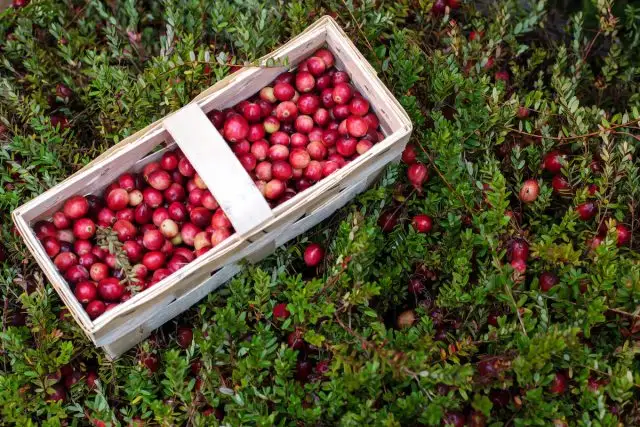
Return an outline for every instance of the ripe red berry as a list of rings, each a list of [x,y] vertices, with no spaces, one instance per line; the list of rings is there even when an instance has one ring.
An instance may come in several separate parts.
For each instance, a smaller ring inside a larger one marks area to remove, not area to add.
[[[300,329],[296,328],[294,331],[289,334],[287,341],[290,348],[296,350],[304,348],[305,344],[303,337],[304,336],[304,332]]]
[[[239,115],[234,115],[226,120],[223,131],[224,137],[230,142],[237,142],[245,139],[248,134],[249,130],[249,125],[247,121],[243,116]]]
[[[592,218],[596,215],[597,211],[596,205],[592,202],[587,202],[577,205],[576,210],[579,216],[583,220],[588,220]]]
[[[290,313],[287,308],[287,304],[285,303],[279,303],[274,306],[273,311],[273,317],[276,319],[283,320],[287,319],[290,315]]]
[[[550,272],[545,271],[540,275],[539,279],[540,289],[544,292],[548,292],[552,288],[559,283],[559,277],[554,274]]]
[[[537,199],[540,190],[539,185],[537,181],[533,179],[529,179],[524,182],[520,190],[519,195],[521,200],[525,203],[531,203]]]
[[[565,155],[557,151],[551,151],[544,156],[543,161],[543,165],[546,170],[554,174],[559,173],[565,160]]]
[[[517,272],[523,274],[526,272],[527,265],[525,261],[521,259],[514,259],[511,263],[512,268]]]
[[[89,210],[89,204],[86,198],[82,196],[73,196],[66,201],[63,207],[63,211],[66,216],[71,219],[77,219],[86,216]]]
[[[431,10],[433,14],[437,16],[442,15],[446,12],[445,11],[447,5],[445,1],[446,0],[436,0],[433,5]]]
[[[323,259],[325,254],[324,249],[320,245],[316,243],[312,243],[307,246],[304,253],[304,258],[305,264],[309,267],[314,267],[318,265]]]
[[[616,225],[617,237],[617,245],[618,247],[626,245],[630,240],[631,238],[631,234],[630,230],[624,225],[622,224],[618,224]]]
[[[563,373],[557,372],[549,387],[550,392],[554,394],[563,394],[566,392],[568,385],[567,386],[568,381],[567,377]]]
[[[77,284],[74,291],[74,294],[79,301],[84,304],[87,304],[92,301],[97,297],[97,289],[94,283],[88,281],[84,281]]]
[[[191,328],[185,327],[178,328],[176,340],[179,346],[184,349],[189,348],[193,340],[193,332]]]
[[[106,307],[104,302],[99,300],[94,300],[87,304],[86,308],[85,309],[87,313],[91,319],[95,319],[101,315],[106,311]]]
[[[528,108],[523,106],[519,106],[517,110],[517,117],[521,119],[525,119],[528,117],[529,117],[530,112]]]
[[[345,124],[346,122],[346,127],[348,132],[351,137],[358,138],[363,137],[367,133],[368,129],[368,125],[367,121],[360,117],[352,115],[347,118]]]
[[[411,144],[407,144],[402,154],[402,161],[408,165],[415,163],[417,158],[417,154],[415,145]]]
[[[126,208],[129,203],[129,196],[128,192],[124,189],[120,188],[115,188],[108,192],[106,199],[106,203],[107,207],[113,211],[118,211]]]
[[[552,179],[552,186],[555,193],[560,194],[568,194],[571,187],[569,181],[563,176],[559,174],[555,175]]]
[[[295,79],[295,85],[297,90],[301,93],[305,93],[309,92],[314,89],[315,85],[315,79],[311,73],[307,71],[301,71],[296,74]]]
[[[388,233],[392,231],[398,223],[398,217],[399,213],[398,209],[392,209],[382,212],[378,220],[378,224],[381,228],[383,232]]]
[[[407,170],[407,176],[409,180],[416,189],[420,190],[425,182],[427,182],[429,178],[428,169],[425,165],[419,162],[417,162],[410,165]]]
[[[160,362],[158,357],[154,354],[145,354],[140,360],[143,365],[151,372],[154,373],[158,370],[160,366]]]
[[[96,228],[95,224],[91,219],[87,218],[80,218],[74,223],[73,230],[74,235],[79,239],[87,240],[91,238],[95,234]]]
[[[332,93],[332,98],[335,103],[339,105],[344,105],[348,103],[351,99],[353,95],[353,91],[351,85],[347,83],[339,83],[334,86]],[[347,106],[347,111],[349,111],[348,108]]]
[[[503,81],[506,83],[508,83],[509,79],[509,75],[508,71],[504,70],[500,70],[495,73],[495,77],[496,81]]]
[[[511,244],[510,249],[509,247],[510,253],[510,260],[522,260],[526,261],[528,257],[529,251],[529,246],[524,240],[520,239],[515,239]]]
[[[415,216],[412,221],[412,225],[416,232],[425,234],[429,233],[432,229],[433,225],[432,218],[425,214],[421,214]]]
[[[125,292],[125,288],[118,279],[112,277],[105,279],[101,280],[98,284],[98,292],[103,300],[110,301],[119,301],[122,296]]]

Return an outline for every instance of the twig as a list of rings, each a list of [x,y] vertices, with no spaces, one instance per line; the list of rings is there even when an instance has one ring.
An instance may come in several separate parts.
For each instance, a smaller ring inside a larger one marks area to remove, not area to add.
[[[586,138],[598,136],[600,133],[605,132],[622,133],[614,129],[629,127],[629,126],[638,122],[637,120],[633,120],[626,123],[621,124],[613,125],[609,128],[592,132],[587,134],[578,135],[563,137],[545,136],[537,134],[533,134],[510,127],[506,128],[508,131],[540,139],[549,139],[559,141],[566,141],[578,139],[582,138]]]
[[[578,74],[581,68],[586,62],[586,60],[596,40],[599,36],[601,34],[601,30],[600,28],[593,38],[587,48],[581,60],[581,61],[576,69],[575,74]]]

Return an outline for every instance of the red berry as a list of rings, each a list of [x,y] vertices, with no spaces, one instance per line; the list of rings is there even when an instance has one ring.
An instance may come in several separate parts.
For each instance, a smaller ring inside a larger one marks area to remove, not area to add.
[[[142,262],[150,271],[154,271],[162,267],[166,261],[166,257],[164,253],[159,251],[153,251],[145,253],[143,257]],[[185,241],[186,244],[186,238]]]
[[[461,4],[461,0],[447,0],[447,5],[452,9],[456,9],[460,8]]]
[[[564,154],[563,154],[558,151],[553,151],[546,154],[543,159],[543,165],[546,170],[554,174],[559,173],[562,168],[565,158]]]
[[[117,278],[113,277],[101,280],[98,284],[98,292],[103,300],[110,301],[119,301],[126,289],[120,282]]]
[[[74,294],[79,301],[84,304],[87,304],[92,301],[97,297],[97,289],[94,283],[88,281],[84,281],[77,284],[74,291]]]
[[[277,200],[283,195],[286,188],[285,184],[280,180],[276,179],[272,179],[272,180],[266,183],[265,188],[265,194],[264,192],[266,198],[272,200]]]
[[[96,228],[95,224],[91,219],[87,218],[80,218],[74,223],[73,230],[75,236],[79,239],[87,240],[91,238],[95,234]]]
[[[285,303],[279,303],[274,306],[273,311],[273,317],[276,319],[283,320],[287,319],[290,315],[290,313],[287,308],[287,304]]]
[[[525,119],[528,117],[529,117],[530,112],[528,108],[523,106],[519,106],[517,110],[517,117],[521,119]]]
[[[125,220],[118,220],[113,226],[113,231],[115,231],[117,235],[119,240],[122,242],[133,239],[137,235],[137,230],[135,226],[129,221]]]
[[[95,319],[101,315],[106,311],[106,307],[104,302],[99,300],[94,300],[87,304],[86,308],[85,309],[87,313],[91,319]]]
[[[85,280],[89,280],[89,271],[83,266],[78,264],[72,266],[67,269],[64,276],[67,281],[72,284],[75,284]]]
[[[526,260],[518,259],[514,259],[511,263],[512,268],[517,272],[523,274],[526,272],[527,265],[525,261]]]
[[[310,58],[306,61],[309,72],[314,76],[317,77],[321,76],[326,70],[326,64],[322,58],[316,57],[315,56]]]
[[[559,283],[559,278],[555,274],[546,271],[541,274],[539,278],[540,288],[543,292],[548,292],[552,288]]]
[[[153,172],[148,176],[148,182],[151,187],[157,190],[162,191],[168,189],[172,182],[171,179],[171,175],[166,171],[161,169]]]
[[[304,253],[304,258],[305,264],[309,267],[314,267],[318,265],[323,259],[325,254],[324,250],[319,244],[313,243],[308,245]]]
[[[552,179],[552,186],[555,193],[560,194],[568,194],[571,187],[569,181],[561,175],[555,175]]]
[[[295,79],[295,83],[296,89],[302,93],[307,93],[314,89],[315,85],[315,79],[310,72],[301,71],[297,73]]]
[[[495,73],[495,77],[496,81],[503,81],[506,83],[508,83],[509,79],[509,75],[508,71],[504,70],[500,70]]]
[[[128,192],[124,189],[120,188],[116,188],[107,193],[106,201],[107,207],[113,211],[118,211],[126,208],[129,203],[129,196]]]
[[[263,123],[266,132],[271,134],[279,130],[280,128],[280,123],[279,119],[274,116],[270,116],[266,118],[265,119]]]
[[[378,224],[381,228],[383,232],[388,233],[394,229],[397,224],[398,220],[398,214],[399,214],[397,209],[393,209],[382,212],[378,220]]]
[[[402,154],[402,160],[405,164],[410,165],[416,162],[417,155],[415,145],[411,144],[407,144]]]
[[[429,179],[428,169],[423,163],[417,162],[410,165],[407,170],[407,176],[409,180],[416,189],[420,190],[425,182]]]
[[[159,369],[160,363],[159,358],[154,354],[145,354],[141,359],[142,364],[151,372],[154,373]]]
[[[435,0],[431,10],[433,14],[437,16],[439,15],[443,15],[445,13],[446,5],[447,7],[445,0]]]
[[[511,243],[510,250],[510,260],[521,260],[526,261],[528,257],[529,251],[529,246],[524,240],[520,239],[516,239]]]
[[[109,268],[106,264],[102,263],[94,263],[90,268],[89,272],[91,279],[97,282],[104,279],[108,277],[109,272]]]
[[[416,232],[425,234],[429,233],[432,229],[433,224],[430,216],[423,214],[417,215],[413,218],[412,225]]]
[[[184,157],[179,160],[178,165],[178,170],[180,174],[187,178],[191,177],[195,174],[195,170],[189,161],[186,157]]]
[[[96,381],[100,380],[96,372],[92,371],[88,371],[86,377],[86,379],[87,385],[90,390],[94,389],[96,385]]]
[[[298,115],[298,109],[295,103],[291,101],[285,101],[278,104],[275,110],[276,114],[276,118],[281,122],[293,122]],[[265,129],[269,132],[269,130],[265,125]]]
[[[275,98],[280,102],[289,101],[294,97],[295,93],[295,89],[291,84],[287,83],[276,83],[273,89],[273,93]]]
[[[346,119],[346,127],[349,135],[355,138],[359,138],[363,136],[367,133],[368,129],[368,123],[363,118],[356,116],[351,116]]]
[[[179,327],[177,333],[177,338],[176,338],[178,345],[184,349],[189,348],[193,340],[193,332],[191,328],[185,327]]]
[[[315,52],[314,56],[322,59],[326,65],[326,69],[330,68],[334,65],[335,61],[334,56],[329,50],[322,48]]]
[[[89,210],[89,204],[86,198],[82,196],[73,196],[65,202],[63,207],[63,211],[66,216],[71,219],[77,219],[86,216]]]
[[[312,371],[312,365],[311,361],[307,360],[299,360],[296,365],[296,370],[295,377],[298,381],[302,382],[306,382],[310,375]]]
[[[47,254],[51,259],[60,253],[61,247],[60,241],[55,237],[47,237],[42,240],[42,244]]]
[[[237,142],[245,139],[248,134],[249,130],[249,125],[246,119],[240,115],[234,115],[226,120],[223,131],[224,136],[228,141],[233,142]]]
[[[557,372],[549,387],[550,392],[554,394],[563,394],[566,392],[568,379],[563,373]]]
[[[530,203],[534,202],[537,198],[540,190],[539,185],[537,181],[533,179],[529,179],[524,182],[522,187],[519,193],[520,199],[525,203]]]
[[[617,226],[616,224],[617,238],[617,245],[618,247],[626,245],[630,240],[631,238],[631,232],[626,226],[622,224],[618,224]]]
[[[587,202],[577,205],[576,210],[579,216],[583,220],[588,220],[592,218],[596,215],[597,211],[596,205],[592,202]]]
[[[321,102],[319,96],[312,94],[308,93],[300,96],[297,102],[298,109],[302,114],[311,116],[315,114],[319,108]]]
[[[296,329],[288,335],[288,343],[289,347],[295,350],[301,349],[304,347],[305,343],[303,338],[304,332],[300,329]]]
[[[353,90],[350,84],[346,83],[339,83],[334,86],[332,93],[332,98],[335,103],[339,105],[347,104],[351,99],[353,95]]]
[[[344,157],[349,157],[355,154],[357,150],[357,145],[358,141],[353,138],[341,138],[336,141],[336,146],[337,153]]]
[[[62,384],[55,384],[51,386],[52,392],[47,392],[47,396],[45,400],[48,402],[61,402],[65,401],[66,397],[66,393],[64,388]]]

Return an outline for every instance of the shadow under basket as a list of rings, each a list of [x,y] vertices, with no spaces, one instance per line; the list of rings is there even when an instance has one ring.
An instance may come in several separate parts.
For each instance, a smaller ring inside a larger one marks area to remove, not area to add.
[[[110,358],[116,358],[148,336],[152,331],[184,311],[241,271],[243,261],[254,263],[273,253],[275,249],[321,222],[370,186],[389,163],[398,160],[412,132],[412,125],[405,111],[377,76],[375,71],[332,18],[325,16],[287,43],[262,59],[260,63],[287,61],[288,67],[245,67],[217,83],[196,97],[191,103],[120,142],[63,182],[18,208],[12,213],[15,223],[27,246],[79,325],[96,346],[102,347]],[[46,253],[31,227],[36,221],[50,218],[69,197],[76,195],[101,194],[105,187],[125,172],[140,171],[147,164],[160,158],[165,151],[180,147],[217,200],[231,221],[236,232],[216,247],[179,270],[93,320],[89,317],[69,286]],[[381,131],[385,138],[355,160],[275,208],[271,209],[229,147],[207,118],[206,113],[227,108],[255,94],[280,74],[294,67],[322,47],[327,47],[335,56],[336,68],[349,74],[352,84],[370,103],[380,122]]]

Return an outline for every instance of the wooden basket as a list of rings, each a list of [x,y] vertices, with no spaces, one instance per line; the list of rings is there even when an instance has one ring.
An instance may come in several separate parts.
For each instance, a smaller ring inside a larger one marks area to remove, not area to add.
[[[411,134],[412,126],[407,114],[377,76],[375,71],[332,18],[325,16],[280,48],[260,60],[262,64],[271,58],[277,61],[288,60],[289,67],[246,67],[227,77],[199,95],[187,106],[140,131],[111,148],[63,182],[15,210],[12,214],[16,225],[29,249],[79,325],[98,347],[103,347],[110,358],[117,357],[145,338],[155,329],[184,311],[239,272],[242,260],[257,262],[282,245],[325,219],[370,185],[389,162],[399,158]],[[214,248],[175,273],[95,319],[91,320],[41,245],[30,225],[39,220],[47,219],[62,206],[65,200],[74,195],[98,194],[121,174],[130,170],[139,171],[149,162],[158,160],[166,150],[174,149],[176,144],[182,149],[220,204],[234,226],[236,233]],[[353,84],[370,103],[378,117],[385,138],[354,161],[274,209],[269,207],[226,143],[206,117],[206,113],[216,109],[221,110],[253,95],[289,68],[294,67],[322,46],[327,46],[335,56],[337,68],[347,72]],[[166,145],[164,149],[150,153],[160,144]]]

